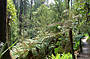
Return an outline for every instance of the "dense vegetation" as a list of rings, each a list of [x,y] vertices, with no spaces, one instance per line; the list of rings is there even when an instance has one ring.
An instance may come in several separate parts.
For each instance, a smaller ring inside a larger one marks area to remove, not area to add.
[[[80,40],[86,33],[89,37],[90,35],[90,13],[89,8],[90,10],[90,5],[89,0],[7,0],[7,19],[9,19],[8,22],[8,41],[9,48],[12,58],[27,59],[48,59],[72,59],[72,52],[70,40],[69,35],[69,31],[72,27],[73,40],[74,44],[73,43],[74,51],[77,51],[77,54],[80,50],[80,46],[79,48],[80,42]],[[6,52],[7,50],[3,51],[5,52],[0,53],[1,54],[0,56]]]

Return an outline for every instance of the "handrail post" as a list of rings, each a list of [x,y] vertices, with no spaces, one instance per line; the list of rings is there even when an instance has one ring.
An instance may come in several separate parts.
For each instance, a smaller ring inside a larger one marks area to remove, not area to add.
[[[71,50],[73,59],[75,59],[74,51],[73,47],[73,43],[72,34],[72,29],[70,27],[69,34],[70,42],[71,46]]]

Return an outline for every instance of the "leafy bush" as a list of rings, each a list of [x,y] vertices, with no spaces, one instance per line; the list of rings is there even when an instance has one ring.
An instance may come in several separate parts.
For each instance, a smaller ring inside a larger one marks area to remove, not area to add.
[[[74,37],[74,42],[75,42],[74,46],[74,50],[78,50],[79,48],[80,43],[80,39],[84,38],[83,37],[83,35],[78,35]]]
[[[62,56],[59,54],[58,53],[55,57],[52,53],[52,55],[50,59],[72,59],[72,55],[70,53],[64,54],[64,52]]]

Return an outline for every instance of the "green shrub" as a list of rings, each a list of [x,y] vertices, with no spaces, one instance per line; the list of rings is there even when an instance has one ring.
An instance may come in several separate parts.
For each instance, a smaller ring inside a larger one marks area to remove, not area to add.
[[[80,39],[81,39],[85,36],[81,35],[78,35],[74,37],[74,42],[75,42],[74,46],[74,50],[78,50],[79,48],[80,43]]]
[[[62,56],[59,54],[58,53],[55,57],[52,53],[51,59],[72,59],[72,55],[69,53],[65,54],[64,52]]]

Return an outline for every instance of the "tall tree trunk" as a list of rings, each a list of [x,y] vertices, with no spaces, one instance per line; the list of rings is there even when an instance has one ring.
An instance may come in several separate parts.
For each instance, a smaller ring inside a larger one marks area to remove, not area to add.
[[[27,0],[24,0],[23,4],[24,2],[24,7],[23,5],[24,9],[23,7],[24,11],[24,17],[26,15],[27,7]]]
[[[5,44],[6,40],[6,0],[0,0],[0,28],[1,26],[0,31],[0,41],[4,42]]]
[[[6,29],[6,24],[7,26],[6,19],[6,12],[7,0],[0,0],[0,41],[4,43],[6,43],[4,50],[3,48],[3,53],[8,47],[8,43],[5,42],[9,39],[5,38],[7,37],[6,32],[7,32]],[[11,59],[10,52],[9,50],[7,51],[2,55],[1,59]]]
[[[71,46],[71,50],[73,59],[75,59],[74,51],[73,46],[73,42],[72,33],[72,29],[70,27],[69,34],[70,42]]]
[[[30,20],[32,20],[32,8],[33,0],[31,0],[31,5],[30,10],[31,8],[30,13]]]
[[[65,0],[66,4],[66,9],[69,9],[69,4],[70,0]]]
[[[23,8],[22,4],[23,6],[23,1],[21,0],[20,3],[20,8],[19,19],[19,35],[22,35],[22,18]]]
[[[90,15],[87,14],[90,12],[90,8],[89,5],[90,5],[87,1],[86,3],[87,13],[86,12],[87,22],[90,21]]]

